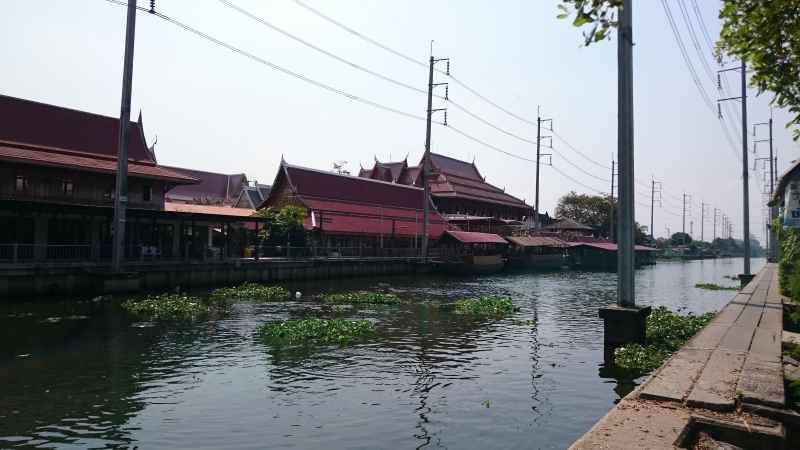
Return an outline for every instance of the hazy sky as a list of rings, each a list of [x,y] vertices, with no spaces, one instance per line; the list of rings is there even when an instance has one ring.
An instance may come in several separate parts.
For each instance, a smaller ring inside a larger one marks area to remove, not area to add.
[[[377,109],[316,87],[215,45],[158,18],[140,13],[137,20],[133,95],[134,117],[141,109],[149,143],[158,135],[157,156],[160,163],[228,173],[246,172],[248,178],[270,183],[274,177],[282,154],[291,163],[329,170],[334,160],[348,161],[351,172],[372,164],[373,158],[418,161],[424,148],[425,122]],[[428,58],[432,39],[435,56],[451,58],[451,74],[491,100],[522,117],[535,120],[539,104],[544,117],[553,118],[555,130],[573,146],[605,166],[616,156],[616,41],[581,48],[581,33],[566,21],[556,19],[558,1],[303,0],[311,6],[367,36],[421,61]],[[634,55],[637,221],[649,225],[649,184],[651,175],[664,184],[664,206],[655,210],[656,236],[681,230],[680,197],[684,191],[691,195],[694,236],[700,238],[700,202],[711,205],[706,215],[705,238],[711,236],[713,207],[731,216],[737,232],[741,236],[741,164],[725,139],[718,120],[701,99],[682,58],[660,0],[638,0],[634,10]],[[126,9],[102,0],[2,0],[0,93],[113,116],[118,116]],[[215,0],[157,0],[155,9],[277,65],[360,97],[416,115],[425,115],[426,95],[383,81],[310,49],[242,15]],[[424,90],[427,83],[427,70],[374,46],[321,19],[291,0],[230,0],[271,23],[351,62]],[[432,151],[475,162],[487,180],[533,203],[535,165],[496,152],[437,125],[433,128]],[[448,107],[448,123],[502,150],[532,158],[536,147],[499,132],[440,100],[433,107]],[[591,163],[554,138],[553,163],[557,169],[595,189],[608,193],[610,171]],[[450,83],[450,99],[498,127],[533,140],[537,130],[482,101],[455,83]],[[591,192],[546,166],[542,168],[541,204],[552,213],[558,198],[568,191]],[[782,172],[799,149],[783,126],[789,116],[775,110],[775,143]],[[714,102],[718,93],[703,71],[677,1],[668,1],[699,77]],[[692,3],[696,1],[714,40],[719,29],[717,0],[681,0],[700,34]],[[762,171],[751,172],[751,231],[762,238]],[[769,93],[748,102],[750,124],[767,120]],[[727,117],[738,146],[741,129],[734,114]],[[598,178],[590,177],[569,164],[565,158]],[[738,77],[730,74],[729,85],[737,90]],[[701,49],[716,71],[699,33]]]

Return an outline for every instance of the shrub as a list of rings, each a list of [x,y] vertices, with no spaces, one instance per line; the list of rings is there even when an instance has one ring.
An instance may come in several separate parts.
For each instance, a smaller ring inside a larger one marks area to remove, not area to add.
[[[210,298],[214,300],[258,300],[274,302],[288,301],[291,297],[291,293],[283,287],[277,286],[268,286],[255,283],[245,283],[238,286],[221,288],[216,289],[211,292]]]
[[[646,341],[644,346],[637,344],[630,344],[617,348],[614,354],[615,364],[624,369],[646,373],[658,368],[666,358],[676,351],[701,329],[713,319],[714,313],[682,316],[672,312],[665,307],[661,306],[653,310],[646,320]]]
[[[494,297],[479,297],[481,298],[463,299],[456,301],[455,306],[456,313],[482,317],[492,317],[499,318],[514,312],[513,302],[509,298]]]
[[[123,309],[135,315],[147,317],[151,319],[161,320],[194,319],[205,315],[222,305],[212,305],[207,303],[196,297],[190,296],[183,294],[161,294],[159,295],[153,295],[135,299],[128,300],[122,303]]]
[[[322,345],[337,344],[341,346],[348,345],[367,336],[374,334],[376,328],[371,322],[364,320],[355,321],[339,319],[302,319],[268,323],[260,325],[257,331],[258,335],[267,343],[276,346],[309,345]]]
[[[328,303],[341,304],[390,304],[399,303],[401,299],[396,295],[391,293],[359,291],[356,292],[332,294],[328,294],[323,297],[324,301]]]

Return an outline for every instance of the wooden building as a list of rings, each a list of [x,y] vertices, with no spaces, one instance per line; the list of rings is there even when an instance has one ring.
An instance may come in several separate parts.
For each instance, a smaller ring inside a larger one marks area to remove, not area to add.
[[[495,273],[501,271],[505,266],[508,243],[504,238],[496,234],[451,230],[447,230],[437,244],[438,256],[444,266],[445,270],[452,273],[466,274],[481,273]]]
[[[87,262],[105,260],[110,257],[113,229],[112,223],[117,161],[118,119],[7,96],[0,97],[0,188],[0,262],[71,260]],[[189,212],[174,209],[165,200],[169,192],[176,187],[197,184],[199,180],[181,171],[157,164],[155,147],[146,144],[141,114],[136,122],[130,122],[128,181],[129,186],[125,249],[127,258],[152,258],[207,257],[208,244],[213,242],[210,229],[222,229],[224,243],[219,243],[226,253],[231,250],[238,234],[235,229],[242,220],[249,220],[243,211],[230,208],[218,210],[213,206]]]
[[[340,174],[291,165],[282,160],[268,197],[260,206],[278,208],[288,205],[302,206],[309,211],[304,225],[310,234],[313,251],[328,252],[358,256],[368,256],[372,254],[389,254],[388,249],[396,250],[398,254],[417,255],[423,228],[423,190],[417,187],[369,178]],[[431,207],[429,211],[429,239],[433,241],[441,236],[448,224],[435,208]]]
[[[558,269],[565,265],[567,252],[566,250],[570,244],[554,236],[509,236],[505,238],[510,242],[510,247],[508,253],[508,260],[509,266],[519,268],[544,269]]]
[[[569,242],[568,251],[573,266],[580,269],[616,270],[617,266],[617,244],[610,242]],[[640,245],[635,245],[635,262],[636,266],[648,265],[655,264],[655,259],[658,249]]]

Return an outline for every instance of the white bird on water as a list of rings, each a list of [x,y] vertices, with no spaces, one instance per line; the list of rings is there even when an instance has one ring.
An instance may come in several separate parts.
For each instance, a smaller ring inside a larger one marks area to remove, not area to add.
[[[300,291],[296,291],[295,294],[295,298],[299,300],[302,296],[301,292]]]

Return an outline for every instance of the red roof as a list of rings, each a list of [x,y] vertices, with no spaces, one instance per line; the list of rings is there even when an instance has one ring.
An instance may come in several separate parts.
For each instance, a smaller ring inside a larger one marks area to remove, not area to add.
[[[483,182],[484,180],[474,164],[446,156],[434,153],[430,153],[431,162],[433,167],[434,168],[451,175]]]
[[[180,173],[198,179],[200,182],[196,184],[180,186],[174,188],[167,192],[166,197],[168,199],[184,201],[191,201],[200,200],[212,203],[231,203],[237,199],[243,187],[247,182],[246,174],[225,174],[175,167],[163,166]]]
[[[545,236],[510,236],[505,238],[512,243],[521,247],[566,247],[570,244],[555,237]]]
[[[118,147],[119,119],[12,97],[0,95],[0,141],[22,143],[42,147],[56,148],[116,158]],[[130,122],[129,159],[133,161],[155,163],[155,155],[146,146],[140,114],[138,122]]]
[[[393,235],[415,236],[422,233],[423,213],[422,209],[423,191],[419,188],[365,178],[343,175],[290,165],[283,163],[274,184],[269,198],[265,201],[263,207],[282,202],[283,188],[287,182],[292,196],[311,211],[305,225],[309,229],[317,229],[325,232],[346,234]],[[438,238],[447,229],[447,223],[432,206],[429,211],[429,237]]]
[[[465,243],[485,243],[508,244],[508,242],[500,236],[495,234],[475,232],[457,231],[449,230],[445,232],[460,242]]]
[[[608,242],[570,242],[568,246],[572,247],[585,246],[595,248],[606,251],[611,251],[616,252],[618,247],[616,243]],[[657,251],[657,249],[651,247],[639,245],[635,245],[634,248],[635,251]]]
[[[58,167],[65,167],[93,172],[110,173],[116,173],[117,167],[116,158],[106,157],[100,157],[90,154],[72,152],[59,149],[45,148],[17,145],[0,145],[0,160],[22,163]],[[129,175],[145,178],[161,179],[178,183],[192,183],[198,180],[178,172],[158,166],[152,163],[135,163],[131,162],[128,166]]]

